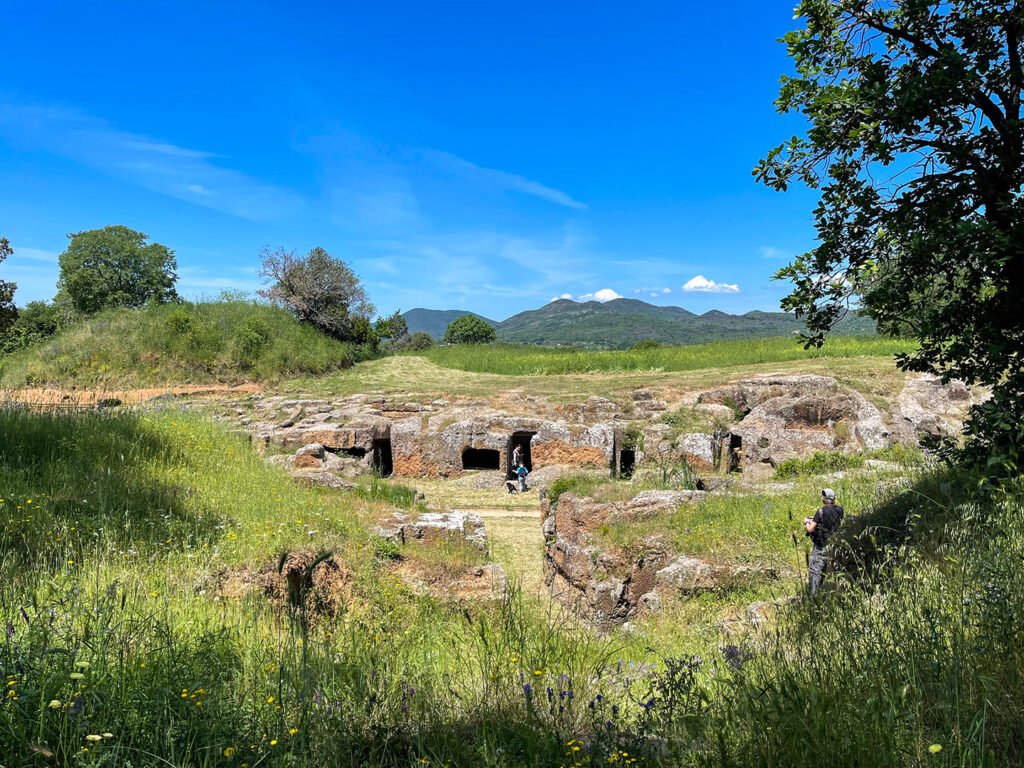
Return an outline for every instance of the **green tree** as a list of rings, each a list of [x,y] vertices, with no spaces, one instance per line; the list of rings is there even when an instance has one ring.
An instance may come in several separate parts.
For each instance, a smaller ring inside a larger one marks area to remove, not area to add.
[[[18,316],[18,311],[12,300],[18,284],[12,282],[0,280],[0,334],[5,333],[14,323]],[[0,237],[0,264],[14,252],[7,238]]]
[[[375,330],[381,341],[386,341],[391,352],[394,353],[396,346],[408,340],[409,334],[407,324],[405,318],[401,316],[401,310],[396,310],[392,315],[387,318],[381,318],[376,321]]]
[[[430,348],[434,346],[434,340],[429,333],[422,331],[418,331],[412,334],[406,349],[413,351],[422,351]]]
[[[992,387],[993,400],[974,411],[967,427],[978,449],[1006,449],[1021,440],[1024,421],[1024,313],[1020,306],[1024,282],[1024,121],[1020,112],[1024,87],[1024,6],[1016,2],[951,1],[803,0],[795,11],[803,25],[783,38],[795,64],[796,76],[784,77],[777,105],[780,112],[799,112],[810,122],[806,132],[772,150],[753,172],[761,181],[781,191],[799,181],[820,192],[814,213],[818,244],[776,274],[794,284],[781,306],[806,317],[808,344],[816,344],[848,311],[858,306],[877,321],[879,330],[913,336],[921,344],[917,351],[898,357],[903,369],[932,372]]]
[[[476,316],[467,314],[457,318],[448,325],[443,339],[446,344],[458,345],[481,344],[488,343],[495,340],[496,336],[495,329],[489,324]]]
[[[177,278],[174,252],[159,243],[147,243],[148,235],[117,225],[70,234],[68,248],[59,256],[60,274],[58,282],[59,293],[67,297],[76,311],[86,314],[92,314],[108,308],[138,308],[151,301],[166,303],[179,299],[174,287]]]
[[[365,326],[375,311],[359,279],[345,262],[332,256],[323,248],[315,247],[304,257],[296,257],[293,251],[276,250],[272,252],[266,246],[261,252],[262,265],[260,275],[272,281],[268,288],[258,291],[259,295],[288,309],[302,322],[309,323],[331,337],[344,341],[359,343],[370,343]]]

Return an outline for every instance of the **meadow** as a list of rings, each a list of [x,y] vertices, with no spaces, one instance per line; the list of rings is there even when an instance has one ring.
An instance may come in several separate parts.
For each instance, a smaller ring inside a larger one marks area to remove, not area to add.
[[[717,622],[755,600],[799,594],[796,581],[784,581],[775,594],[705,595],[670,606],[633,633],[597,636],[545,601],[515,588],[491,603],[437,599],[407,586],[396,574],[396,564],[444,567],[412,547],[384,546],[369,528],[376,513],[417,502],[403,485],[377,481],[354,493],[301,487],[255,454],[245,440],[194,414],[176,409],[118,412],[38,412],[11,407],[0,410],[0,674],[6,683],[0,706],[0,762],[7,768],[34,766],[577,766],[610,764],[720,766],[762,765],[1003,766],[1024,760],[1024,655],[1019,644],[1024,618],[1024,526],[1020,481],[1003,487],[938,466],[911,468],[903,485],[853,476],[839,484],[851,518],[843,561],[853,564],[836,589],[813,601],[797,599],[761,637],[724,635]],[[681,542],[692,536],[708,551],[766,552],[800,566],[805,542],[788,539],[816,486],[813,478],[798,478],[794,486],[744,500],[727,497],[666,517],[663,531]],[[281,593],[267,589],[285,555],[336,574],[335,589]],[[453,564],[474,563],[473,552],[447,552]]]
[[[913,345],[906,341],[878,336],[831,336],[822,347],[806,349],[794,338],[780,337],[724,341],[702,344],[609,351],[595,351],[570,348],[552,348],[498,344],[447,347],[439,346],[418,353],[437,365],[472,372],[519,376],[645,372],[675,372],[791,361],[867,357],[891,357],[898,353],[912,351]]]

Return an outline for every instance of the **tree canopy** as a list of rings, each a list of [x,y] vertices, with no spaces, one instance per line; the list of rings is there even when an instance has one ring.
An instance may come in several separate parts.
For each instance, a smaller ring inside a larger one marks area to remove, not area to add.
[[[14,323],[18,316],[18,312],[13,300],[17,285],[13,282],[0,280],[0,333],[4,332]],[[0,236],[0,264],[14,252],[7,238]]]
[[[262,265],[260,275],[272,281],[268,288],[258,291],[259,295],[290,310],[301,322],[309,323],[328,335],[339,340],[363,343],[368,330],[372,337],[372,326],[368,318],[376,311],[359,279],[344,261],[331,256],[324,248],[315,247],[304,257],[297,257],[294,252],[281,249],[271,252],[266,246],[261,252]]]
[[[379,318],[375,324],[375,331],[380,340],[388,342],[390,350],[393,354],[398,344],[408,341],[409,333],[405,318],[401,314],[401,310],[396,310],[392,315],[386,318]]]
[[[799,181],[821,192],[814,214],[818,245],[777,273],[795,286],[781,306],[807,316],[807,343],[818,343],[840,318],[857,305],[877,320],[880,330],[912,336],[921,344],[917,351],[899,357],[899,366],[993,387],[993,400],[975,411],[967,427],[979,447],[1000,448],[1020,440],[1024,416],[1024,314],[1020,305],[1024,282],[1024,208],[1020,197],[1024,172],[1024,123],[1020,117],[1024,82],[1024,9],[1018,3],[965,0],[946,2],[855,0],[803,0],[795,11],[804,26],[784,36],[797,73],[783,78],[777,106],[781,112],[798,112],[808,119],[807,132],[773,149],[754,171],[759,180],[781,191]]]
[[[67,297],[76,311],[89,314],[110,308],[137,308],[151,301],[165,303],[178,299],[174,286],[177,279],[174,251],[158,243],[147,243],[148,235],[117,225],[70,234],[68,247],[59,257],[60,273],[58,284],[59,292]]]
[[[443,339],[446,344],[459,345],[488,343],[495,340],[496,336],[495,330],[490,324],[475,316],[467,314],[457,318],[448,325]]]

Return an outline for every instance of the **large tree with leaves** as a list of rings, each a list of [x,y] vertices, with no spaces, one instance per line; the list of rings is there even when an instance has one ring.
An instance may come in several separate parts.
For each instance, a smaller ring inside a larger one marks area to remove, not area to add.
[[[260,275],[268,279],[271,285],[257,293],[261,296],[288,309],[302,322],[308,323],[336,339],[358,343],[370,343],[373,331],[369,318],[375,311],[360,280],[343,260],[333,257],[323,248],[315,247],[304,257],[296,256],[294,251],[263,249],[260,254],[262,263]]]
[[[782,191],[798,180],[821,192],[814,215],[819,244],[778,273],[795,285],[782,307],[807,316],[808,342],[815,343],[856,303],[876,319],[881,330],[913,336],[921,347],[899,358],[900,367],[991,386],[994,399],[974,413],[968,427],[977,447],[1003,449],[1021,444],[1024,419],[1024,232],[1024,123],[1021,113],[1024,80],[1024,6],[1016,2],[889,0],[803,0],[796,10],[802,26],[784,37],[797,71],[784,79],[777,104],[781,112],[800,112],[810,123],[805,133],[772,150],[754,171],[761,181]]]
[[[13,282],[0,280],[0,334],[5,333],[17,320],[18,312],[13,300],[17,284]],[[0,264],[14,252],[7,238],[0,236]]]
[[[177,279],[175,253],[163,244],[147,242],[149,235],[119,225],[69,234],[69,245],[59,258],[60,273],[58,287],[60,294],[68,298],[76,311],[88,314],[111,308],[138,308],[151,301],[165,303],[178,299],[174,286]]]

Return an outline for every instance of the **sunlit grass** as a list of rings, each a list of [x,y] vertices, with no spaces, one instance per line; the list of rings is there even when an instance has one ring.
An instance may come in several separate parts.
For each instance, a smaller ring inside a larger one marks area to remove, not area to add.
[[[664,346],[642,350],[596,351],[519,346],[504,344],[447,347],[438,346],[419,353],[441,366],[475,372],[522,376],[579,373],[587,374],[656,371],[666,372],[811,359],[893,356],[897,353],[911,351],[914,347],[908,342],[879,336],[841,337],[829,338],[822,348],[805,349],[795,338],[778,337],[758,339],[726,341],[686,346]]]

